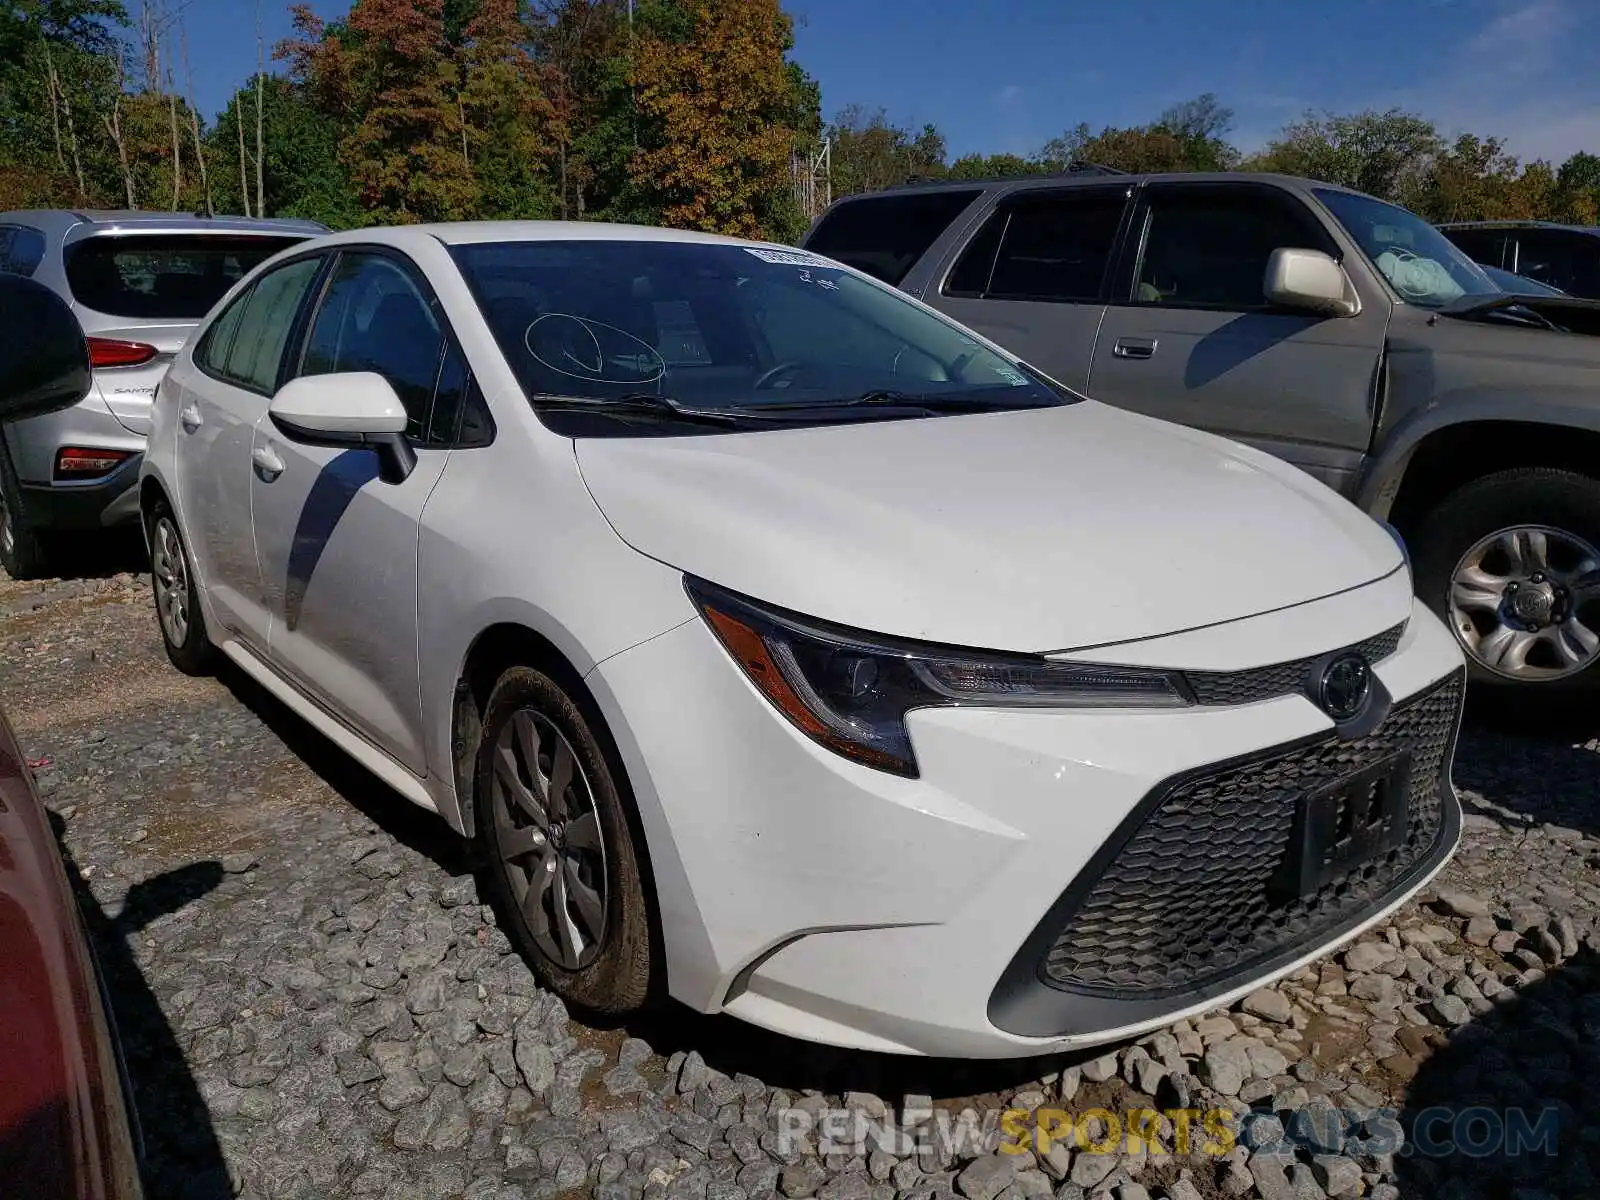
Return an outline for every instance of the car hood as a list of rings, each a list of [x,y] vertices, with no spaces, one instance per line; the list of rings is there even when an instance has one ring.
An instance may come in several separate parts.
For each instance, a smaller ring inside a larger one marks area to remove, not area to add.
[[[868,631],[966,646],[1037,652],[1077,649],[1176,632],[1281,609],[1368,584],[1402,566],[1400,550],[1383,528],[1308,475],[1244,446],[1088,401],[1046,409],[685,437],[579,439],[575,444],[580,471],[601,511],[628,545],[671,566],[771,604]]]

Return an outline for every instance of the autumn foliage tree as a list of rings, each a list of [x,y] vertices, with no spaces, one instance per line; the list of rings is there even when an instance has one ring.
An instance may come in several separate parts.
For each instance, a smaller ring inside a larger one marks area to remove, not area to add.
[[[640,144],[630,170],[634,186],[667,225],[748,236],[762,235],[783,196],[796,129],[793,81],[784,57],[793,44],[792,22],[776,0],[686,0],[681,4],[650,4],[633,50],[632,84],[636,94]]]

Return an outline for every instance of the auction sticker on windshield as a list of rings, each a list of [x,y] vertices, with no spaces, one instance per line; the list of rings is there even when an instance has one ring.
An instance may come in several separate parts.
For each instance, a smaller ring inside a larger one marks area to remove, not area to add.
[[[760,247],[744,247],[746,252],[769,263],[810,267],[818,267],[838,269],[839,265],[819,256],[796,250],[783,250]]]

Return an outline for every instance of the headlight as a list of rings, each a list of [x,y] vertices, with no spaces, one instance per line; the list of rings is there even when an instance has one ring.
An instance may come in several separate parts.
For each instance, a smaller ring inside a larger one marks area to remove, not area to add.
[[[917,769],[905,724],[905,714],[916,708],[958,705],[1055,708],[1178,707],[1191,703],[1187,688],[1175,673],[1054,662],[1037,656],[996,654],[886,639],[778,611],[688,577],[685,587],[715,634],[754,685],[794,725],[813,740],[854,761],[903,776],[916,777]]]

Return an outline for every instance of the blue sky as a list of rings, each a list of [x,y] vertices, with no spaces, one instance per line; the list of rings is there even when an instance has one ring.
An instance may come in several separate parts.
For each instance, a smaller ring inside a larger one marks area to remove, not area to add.
[[[1234,140],[1251,149],[1308,108],[1342,111],[1399,106],[1436,120],[1447,133],[1466,131],[1501,137],[1520,158],[1562,158],[1580,148],[1600,153],[1600,0],[1123,0],[1111,3],[1040,0],[785,0],[798,23],[796,56],[821,83],[825,115],[851,103],[883,108],[900,124],[934,123],[945,133],[952,157],[969,152],[1027,152],[1083,120],[1094,126],[1147,122],[1171,103],[1211,90],[1238,114]],[[198,103],[213,115],[255,64],[255,0],[192,0],[186,10]],[[261,15],[269,44],[289,31],[283,0],[261,0]],[[349,9],[346,0],[314,0],[314,10],[331,17]]]

